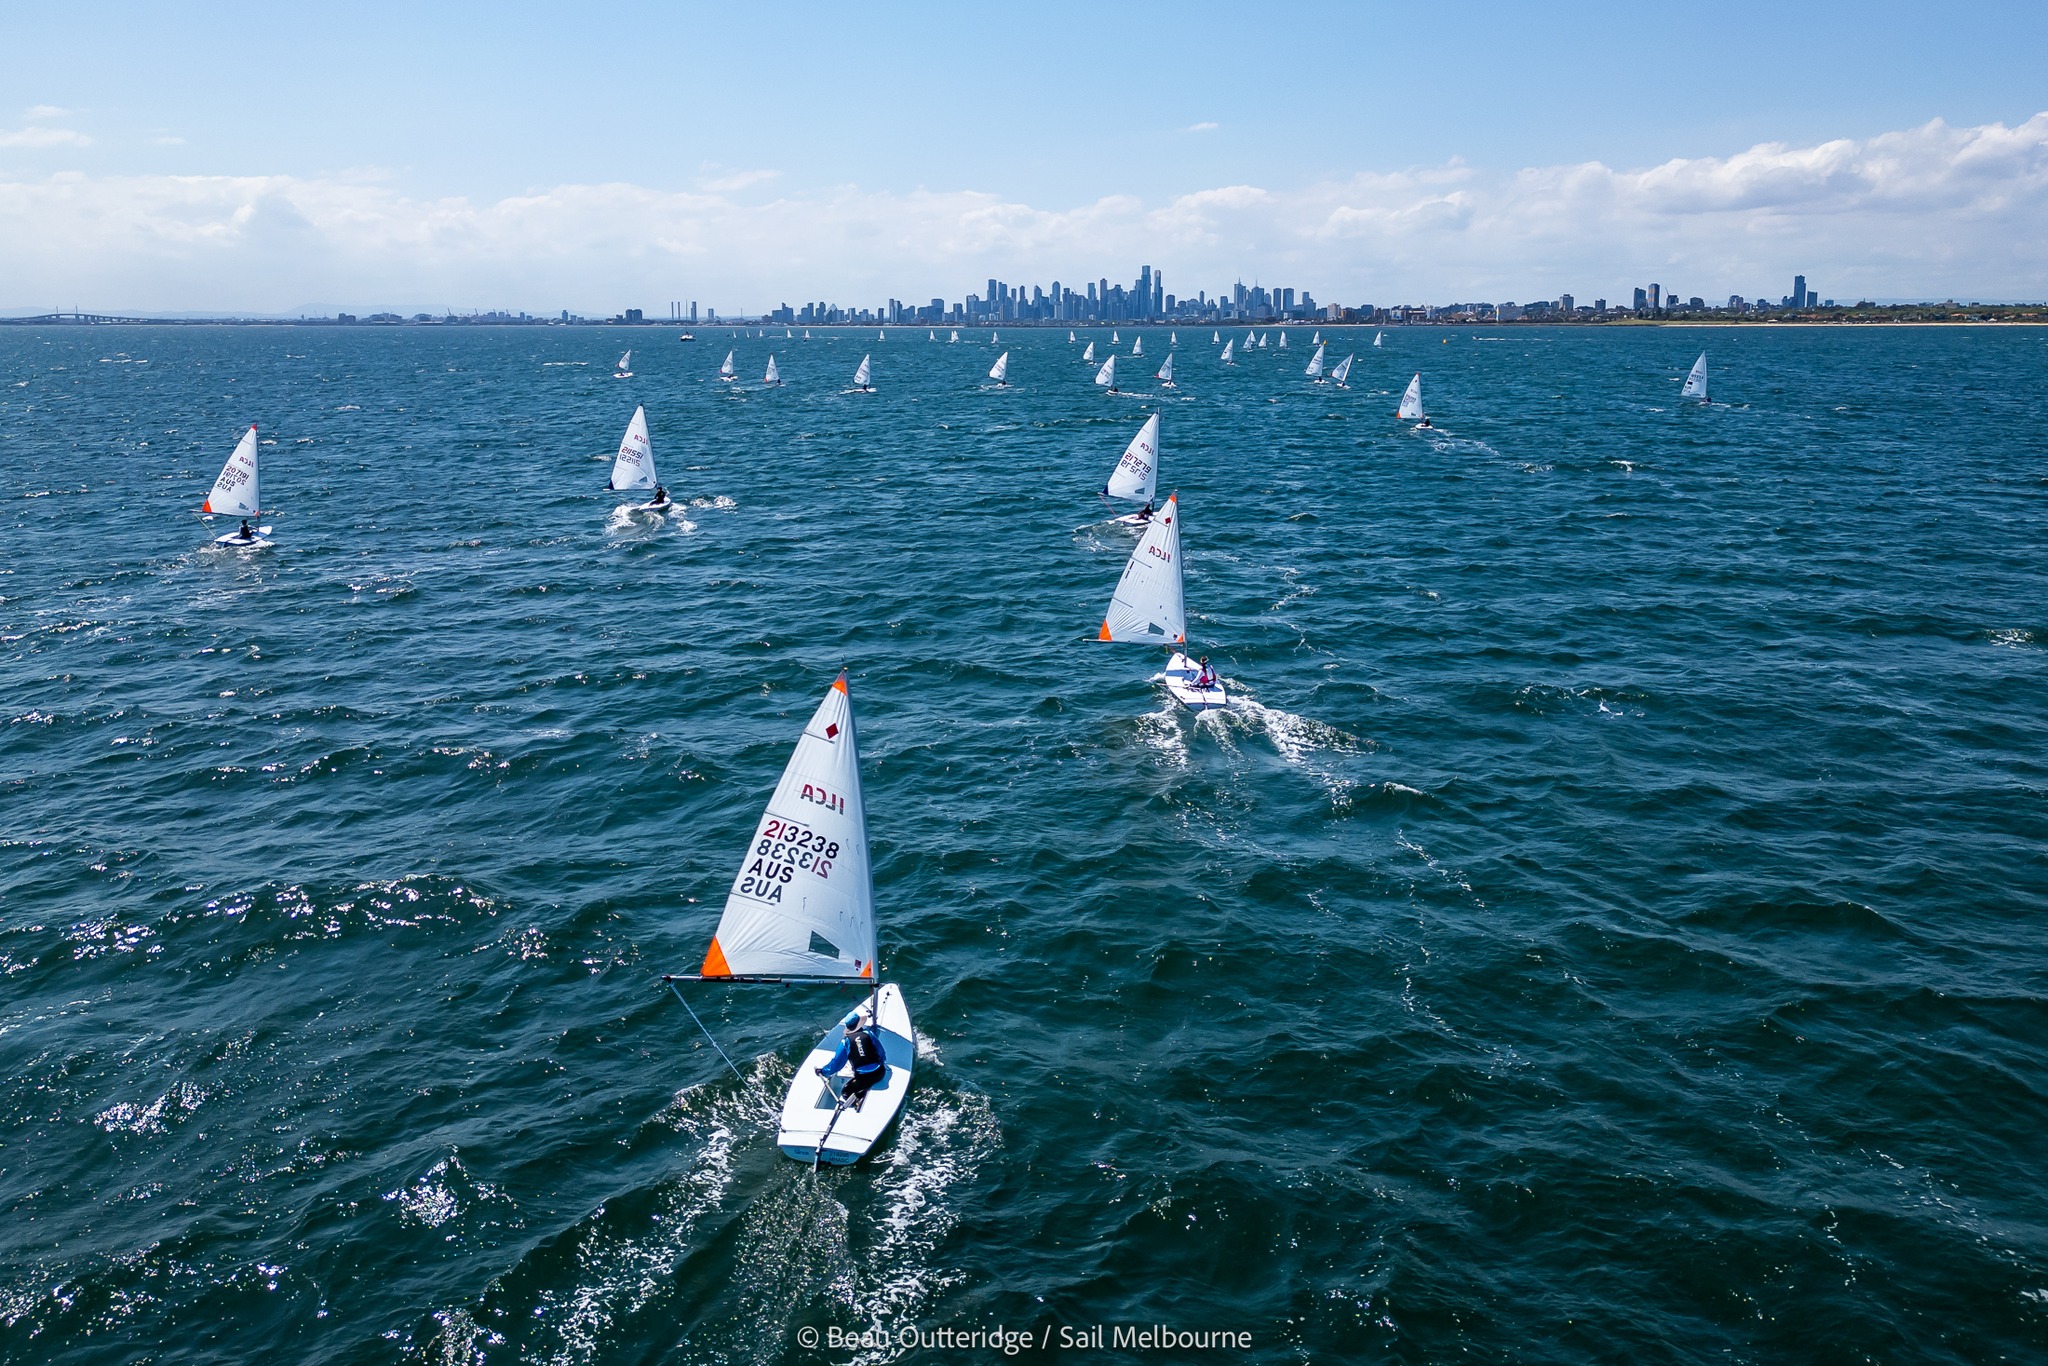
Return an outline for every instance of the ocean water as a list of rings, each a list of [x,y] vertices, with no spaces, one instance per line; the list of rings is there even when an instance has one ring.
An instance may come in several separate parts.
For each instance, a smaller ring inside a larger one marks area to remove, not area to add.
[[[1330,332],[1358,360],[1349,391],[1306,383],[1308,328],[1224,371],[1204,329],[1182,329],[1178,390],[1102,394],[1061,330],[931,344],[921,329],[785,340],[626,330],[3,329],[0,355],[0,1358],[15,1362],[774,1362],[996,1359],[908,1335],[1009,1328],[1056,1357],[1061,1333],[1134,1325],[1250,1334],[1242,1361],[2027,1361],[2048,1355],[2048,554],[2048,330],[1665,329]],[[848,999],[833,988],[686,987],[746,1082],[728,1073],[657,978],[696,968],[750,830],[811,707],[844,666],[860,721],[884,960],[921,1030],[918,1082],[894,1141],[860,1166],[817,1174],[776,1154],[765,1101]],[[1235,691],[1230,710],[1192,720],[1153,681],[1162,652],[1090,640],[1132,542],[1093,493],[1148,412],[1163,413],[1162,489],[1181,493],[1191,635]],[[278,546],[252,555],[211,550],[195,510],[241,429],[255,421]],[[662,479],[688,507],[659,523],[616,515],[606,463],[636,402],[646,404]],[[1417,434],[1390,414],[1415,371],[1439,429]],[[1715,402],[1678,403],[1679,379],[1704,345]],[[841,392],[870,351],[879,393]],[[753,383],[773,348],[788,387]],[[982,380],[1006,347],[1014,390]],[[747,381],[713,381],[728,347]]]

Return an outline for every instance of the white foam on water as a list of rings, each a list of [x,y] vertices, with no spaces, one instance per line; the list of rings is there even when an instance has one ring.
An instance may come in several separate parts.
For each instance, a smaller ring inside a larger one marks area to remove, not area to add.
[[[1181,724],[1182,707],[1169,696],[1158,710],[1137,718],[1138,735],[1141,741],[1174,767],[1184,769],[1188,766],[1189,754],[1187,734]],[[1164,672],[1154,675],[1150,681],[1163,684]]]

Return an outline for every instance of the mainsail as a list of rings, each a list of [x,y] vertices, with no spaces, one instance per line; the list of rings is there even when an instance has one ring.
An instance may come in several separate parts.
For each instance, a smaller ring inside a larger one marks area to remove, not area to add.
[[[857,388],[869,388],[871,379],[871,357],[865,354],[853,379],[853,385]]]
[[[643,406],[636,408],[620,444],[608,488],[615,490],[652,488],[656,486],[655,469]]]
[[[1383,332],[1377,330],[1372,345],[1373,347],[1378,348],[1382,346],[1383,336]]]
[[[1142,336],[1134,338],[1132,356],[1136,357],[1142,355]]]
[[[1225,364],[1234,364],[1234,354],[1235,338],[1230,341],[1225,343],[1223,352],[1221,358]]]
[[[1095,377],[1094,383],[1099,386],[1113,388],[1115,384],[1115,372],[1116,356],[1113,352],[1107,359],[1099,370]]]
[[[1706,355],[1703,351],[1692,368],[1684,384],[1681,394],[1682,398],[1706,400],[1708,396],[1706,371],[1707,367]]]
[[[781,382],[779,376],[779,371],[774,357],[772,353],[768,359],[764,380],[764,384],[779,386]]]
[[[1174,360],[1174,354],[1170,351],[1156,376],[1162,383],[1169,385],[1173,383]]]
[[[1185,616],[1180,565],[1177,496],[1170,496],[1161,511],[1152,518],[1125,568],[1097,637],[1106,641],[1178,644],[1185,642]]]
[[[1157,470],[1157,452],[1160,422],[1159,414],[1150,417],[1124,450],[1104,489],[1105,496],[1149,503],[1154,498]]]
[[[998,358],[989,372],[989,378],[1000,384],[1006,384],[1007,367],[1009,358],[1009,352],[1005,351]]]
[[[1315,351],[1304,372],[1309,378],[1321,379],[1324,370],[1325,345],[1318,343]]]
[[[844,673],[834,682],[804,730],[749,844],[702,966],[703,977],[780,976],[872,979],[876,938],[873,896],[855,730]]]
[[[1412,379],[1403,394],[1397,413],[1398,418],[1404,420],[1422,420],[1425,415],[1421,398],[1420,376],[1418,372]]]
[[[257,427],[253,423],[242,436],[222,469],[201,509],[205,513],[237,517],[255,516],[260,513]]]
[[[729,380],[736,377],[735,358],[734,352],[729,351],[718,372],[721,378]]]
[[[1331,378],[1338,387],[1348,387],[1348,378],[1354,358],[1354,355],[1348,355],[1337,366],[1331,374]]]
[[[1095,358],[1094,351],[1094,344],[1092,340],[1087,345],[1084,351],[1082,359],[1086,362],[1093,362]]]

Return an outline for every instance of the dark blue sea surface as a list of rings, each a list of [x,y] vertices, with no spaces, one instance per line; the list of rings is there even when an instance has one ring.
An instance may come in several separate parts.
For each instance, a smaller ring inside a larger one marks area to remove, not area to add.
[[[1179,330],[1178,390],[1146,380],[1170,339],[1157,327],[1111,397],[1061,331],[930,341],[922,329],[679,341],[670,329],[7,328],[0,350],[0,1357],[11,1362],[775,1362],[998,1359],[900,1336],[1003,1326],[1047,1343],[1099,1324],[1249,1332],[1251,1361],[2042,1361],[2048,1338],[2048,331],[2033,329],[1398,329],[1326,333],[1358,359],[1348,391],[1306,382],[1308,327],[1224,370],[1206,328]],[[696,969],[756,818],[808,713],[843,665],[859,717],[883,956],[924,1037],[901,1131],[865,1164],[818,1174],[777,1154],[766,1103],[849,998],[830,987],[686,986],[746,1082],[727,1071],[658,975]],[[1132,542],[1094,492],[1148,412],[1163,413],[1161,492],[1180,491],[1192,643],[1220,664],[1232,706],[1195,720],[1153,682],[1164,652],[1092,640]],[[224,553],[194,511],[246,424],[257,422],[274,549]],[[607,463],[637,402],[681,516],[619,515]],[[1437,431],[1395,422],[1395,396],[1418,370]],[[1680,403],[1679,380],[1704,346],[1714,402]],[[806,1347],[831,1330],[874,1330],[860,1349]],[[870,351],[878,393],[842,392]],[[787,387],[755,383],[772,348]],[[986,385],[1001,348],[1015,389]]]

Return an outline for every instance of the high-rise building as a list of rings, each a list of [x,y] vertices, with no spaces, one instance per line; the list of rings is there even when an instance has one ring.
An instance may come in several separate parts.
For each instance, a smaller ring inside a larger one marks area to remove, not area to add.
[[[1794,275],[1794,286],[1791,297],[1791,306],[1795,308],[1804,308],[1808,306],[1808,296],[1806,286],[1806,278],[1802,275]]]
[[[1633,309],[1641,312],[1649,307],[1647,290],[1637,286],[1633,292]]]
[[[1648,306],[1651,311],[1658,311],[1661,307],[1661,285],[1653,282],[1648,287]]]
[[[1568,314],[1574,311],[1574,297],[1569,293],[1563,293],[1559,299],[1559,310]]]
[[[1152,311],[1155,316],[1163,316],[1168,312],[1169,306],[1163,287],[1163,275],[1155,266],[1152,271]]]

